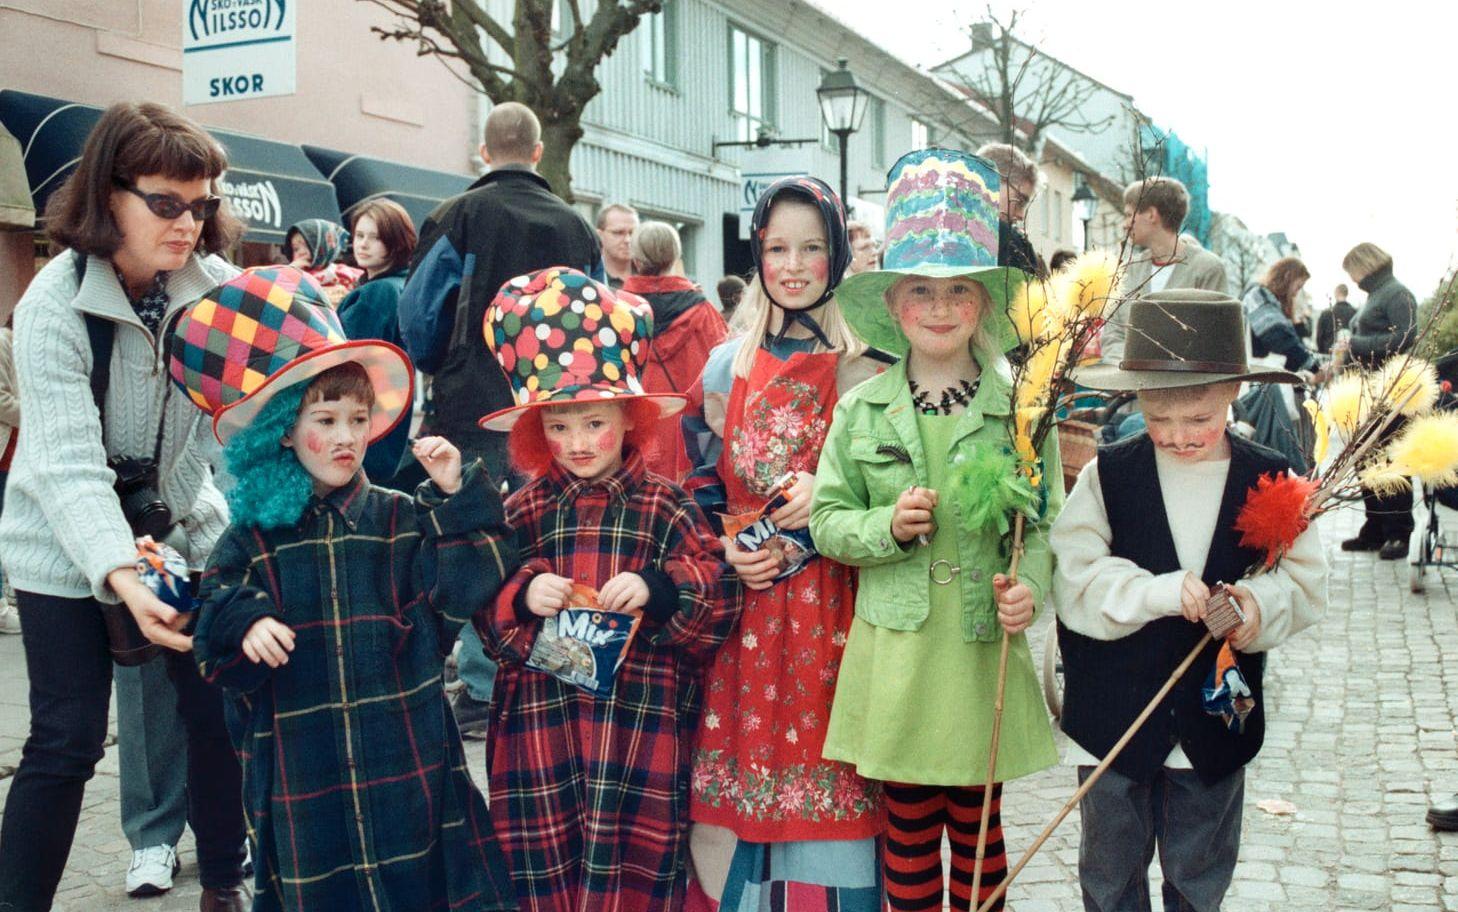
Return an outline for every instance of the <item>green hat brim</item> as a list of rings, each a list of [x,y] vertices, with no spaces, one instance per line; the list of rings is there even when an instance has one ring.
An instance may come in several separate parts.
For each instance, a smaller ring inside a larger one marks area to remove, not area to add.
[[[991,300],[991,311],[987,316],[988,328],[1000,351],[1005,353],[1020,344],[1008,313],[1008,303],[1027,278],[1025,273],[1013,267],[967,267],[929,264],[905,269],[885,269],[865,272],[847,277],[836,290],[835,298],[843,315],[857,336],[868,345],[899,357],[907,352],[909,343],[887,306],[885,294],[899,280],[908,276],[935,278],[967,277],[981,284],[987,291]]]

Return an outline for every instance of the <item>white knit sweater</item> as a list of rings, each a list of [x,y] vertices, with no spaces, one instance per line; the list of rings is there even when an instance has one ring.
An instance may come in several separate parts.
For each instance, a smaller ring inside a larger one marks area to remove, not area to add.
[[[118,601],[105,582],[108,572],[136,562],[134,539],[113,488],[114,474],[106,465],[108,455],[151,458],[168,379],[163,340],[156,340],[134,313],[109,261],[92,256],[78,288],[74,258],[68,253],[51,260],[32,281],[15,312],[15,366],[21,404],[21,435],[9,480],[0,527],[0,560],[14,589],[53,596]],[[160,472],[160,494],[188,533],[190,565],[201,567],[227,523],[227,507],[212,481],[203,443],[211,433],[208,418],[175,387],[168,399]],[[106,450],[90,386],[92,358],[83,313],[92,313],[116,322],[106,409]],[[169,276],[168,318],[238,271],[218,257],[195,258]]]

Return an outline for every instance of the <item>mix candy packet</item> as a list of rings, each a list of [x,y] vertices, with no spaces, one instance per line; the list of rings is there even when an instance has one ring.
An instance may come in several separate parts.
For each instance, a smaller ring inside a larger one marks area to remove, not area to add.
[[[189,583],[189,569],[186,561],[178,551],[168,545],[155,542],[151,536],[144,536],[136,540],[138,556],[135,567],[141,579],[163,602],[179,612],[186,613],[194,611],[198,605]]]
[[[641,613],[611,612],[600,609],[597,590],[585,585],[574,584],[568,606],[553,617],[545,618],[526,665],[598,696],[608,696],[613,689],[616,673],[620,667],[641,620]]]
[[[787,473],[777,481],[767,502],[758,510],[734,515],[719,514],[725,535],[730,536],[740,548],[747,551],[768,550],[776,556],[781,569],[774,579],[778,581],[793,575],[804,567],[817,553],[807,529],[782,530],[770,519],[770,515],[789,501],[789,492],[796,479],[795,473]]]

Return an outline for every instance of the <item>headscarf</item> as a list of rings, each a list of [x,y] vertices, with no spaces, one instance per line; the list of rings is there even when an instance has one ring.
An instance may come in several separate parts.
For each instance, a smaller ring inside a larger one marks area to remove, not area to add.
[[[810,314],[831,298],[850,264],[852,255],[847,233],[845,209],[841,200],[822,180],[808,176],[783,177],[771,184],[760,196],[751,219],[751,254],[761,285],[770,303],[782,311],[782,326],[771,342],[781,341],[795,322],[805,327],[828,348],[832,346],[820,326]],[[830,264],[826,289],[818,300],[802,310],[789,310],[774,299],[764,278],[762,244],[771,210],[778,197],[786,193],[792,193],[817,207],[824,222],[830,251]]]
[[[343,227],[326,219],[312,218],[303,220],[290,226],[285,236],[285,255],[292,259],[291,238],[294,233],[298,233],[303,239],[311,255],[311,262],[307,268],[314,270],[324,269],[338,260],[346,252],[348,235]]]

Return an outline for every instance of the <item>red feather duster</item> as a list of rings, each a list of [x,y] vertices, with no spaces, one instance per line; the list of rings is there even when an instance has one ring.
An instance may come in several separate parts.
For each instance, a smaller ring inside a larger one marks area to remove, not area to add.
[[[1312,495],[1318,490],[1318,482],[1310,478],[1288,474],[1263,475],[1249,491],[1234,523],[1235,530],[1241,533],[1240,546],[1260,549],[1265,555],[1265,568],[1272,568],[1310,524]]]

